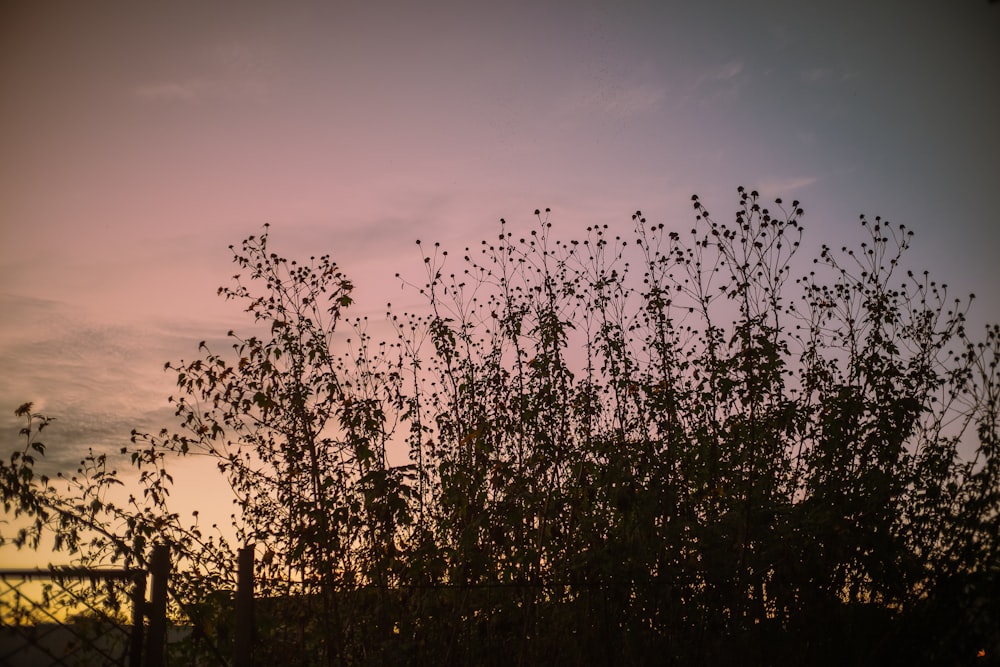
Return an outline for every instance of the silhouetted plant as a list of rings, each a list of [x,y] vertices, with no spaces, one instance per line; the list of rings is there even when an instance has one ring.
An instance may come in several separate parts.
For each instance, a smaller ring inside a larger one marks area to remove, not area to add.
[[[426,294],[433,314],[421,323],[434,345],[426,407],[438,542],[450,583],[523,582],[552,586],[524,590],[513,611],[492,609],[485,617],[514,613],[522,636],[536,636],[544,609],[569,608],[585,586],[605,585],[602,604],[615,632],[635,633],[647,656],[673,655],[680,663],[732,660],[750,645],[791,657],[792,644],[856,660],[875,659],[863,653],[901,641],[929,655],[928,640],[913,644],[912,627],[951,576],[996,586],[998,509],[995,453],[997,328],[989,328],[984,343],[970,342],[964,328],[964,303],[947,304],[944,286],[899,273],[910,232],[876,219],[859,251],[823,249],[813,271],[798,279],[791,276],[802,232],[798,202],[777,218],[760,206],[758,194],[742,191],[734,226],[715,222],[695,197],[696,225],[687,238],[635,215],[636,237],[632,244],[602,228],[591,228],[583,242],[556,243],[544,218],[533,233],[517,239],[504,227],[498,240],[465,253],[463,270],[445,274],[443,251],[427,257]],[[938,634],[941,659],[955,651],[968,627]],[[563,615],[564,626],[544,626],[557,636],[588,627],[586,618]],[[847,636],[865,631],[871,640],[843,654]],[[802,630],[828,626],[826,639]],[[631,280],[635,265],[641,267],[641,285]]]
[[[134,436],[133,462],[141,471],[147,505],[121,510],[101,500],[101,489],[115,482],[98,454],[75,488],[47,489],[32,477],[32,439],[2,470],[6,505],[37,518],[20,540],[28,545],[49,526],[75,549],[88,526],[99,528],[87,554],[128,553],[157,533],[187,559],[177,597],[207,604],[203,583],[230,588],[233,556],[228,544],[184,527],[167,510],[167,454],[212,456],[236,494],[238,539],[259,544],[261,656],[296,656],[302,663],[429,664],[752,664],[944,661],[1000,649],[996,632],[1000,579],[999,327],[989,326],[981,343],[964,330],[968,300],[949,302],[946,288],[903,266],[912,232],[878,219],[860,221],[865,237],[858,250],[823,248],[811,267],[798,255],[803,231],[799,203],[767,211],[756,192],[741,190],[733,224],[717,223],[694,197],[695,225],[683,234],[634,214],[632,235],[591,226],[582,240],[556,241],[545,210],[533,231],[516,236],[502,220],[498,239],[466,250],[457,269],[437,243],[425,257],[424,310],[389,314],[397,339],[375,344],[362,320],[344,318],[353,287],[327,255],[300,265],[270,252],[267,233],[248,238],[233,256],[242,274],[221,295],[244,302],[259,331],[255,336],[230,332],[232,350],[217,354],[202,343],[197,360],[167,365],[178,373],[180,432]],[[408,448],[410,464],[390,466],[391,448]],[[54,525],[52,506],[71,518]]]

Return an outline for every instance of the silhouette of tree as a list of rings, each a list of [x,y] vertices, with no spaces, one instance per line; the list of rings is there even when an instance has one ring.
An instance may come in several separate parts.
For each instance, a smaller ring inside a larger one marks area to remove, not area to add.
[[[628,238],[603,226],[587,228],[584,239],[556,241],[545,209],[532,232],[516,236],[502,220],[498,239],[466,250],[457,269],[437,243],[423,258],[427,278],[414,288],[427,300],[419,313],[388,313],[397,337],[377,344],[367,335],[365,319],[347,319],[352,285],[327,255],[300,265],[270,252],[268,232],[247,239],[233,257],[242,272],[220,294],[244,302],[258,333],[230,335],[233,347],[223,355],[201,344],[197,360],[167,365],[178,374],[177,432],[133,435],[132,460],[143,476],[145,504],[121,509],[101,499],[115,479],[97,455],[69,488],[33,478],[36,434],[48,421],[25,408],[27,445],[0,468],[6,510],[34,517],[32,527],[15,539],[29,546],[48,528],[92,559],[110,554],[135,559],[154,534],[171,542],[184,562],[178,596],[203,600],[206,588],[231,586],[232,550],[224,540],[208,539],[167,511],[167,455],[211,456],[234,489],[238,540],[258,544],[260,593],[275,602],[260,626],[262,657],[314,664],[498,664],[511,662],[565,664],[843,664],[949,662],[999,652],[1000,464],[998,437],[1000,326],[989,326],[982,341],[970,338],[964,324],[971,299],[950,301],[946,286],[904,268],[912,233],[900,225],[862,218],[863,240],[856,249],[824,247],[811,265],[802,264],[800,203],[765,209],[758,194],[741,189],[733,224],[717,223],[695,196],[695,224],[684,234],[636,215]],[[408,447],[409,464],[391,466],[388,450]]]

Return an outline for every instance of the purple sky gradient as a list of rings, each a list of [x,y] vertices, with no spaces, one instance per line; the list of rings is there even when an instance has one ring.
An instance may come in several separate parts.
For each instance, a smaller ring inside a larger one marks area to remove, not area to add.
[[[516,230],[532,227],[534,208],[550,206],[557,237],[574,236],[590,224],[607,223],[627,235],[635,208],[679,231],[691,226],[690,195],[696,191],[717,220],[730,218],[739,184],[804,204],[807,247],[858,243],[858,214],[880,215],[917,232],[910,265],[952,285],[955,294],[977,291],[974,323],[1000,320],[997,194],[1000,190],[1000,8],[981,0],[942,2],[730,2],[318,2],[4,3],[0,10],[0,421],[10,450],[16,430],[12,410],[28,399],[58,418],[56,461],[73,460],[86,445],[120,446],[133,426],[154,428],[171,423],[165,399],[174,386],[162,363],[195,356],[198,340],[217,340],[246,320],[215,294],[234,272],[228,247],[270,222],[275,249],[291,258],[330,253],[358,285],[356,313],[381,318],[387,301],[403,306],[419,301],[393,278],[397,271],[419,281],[422,268],[414,239],[437,240],[456,251],[496,234],[501,216]]]

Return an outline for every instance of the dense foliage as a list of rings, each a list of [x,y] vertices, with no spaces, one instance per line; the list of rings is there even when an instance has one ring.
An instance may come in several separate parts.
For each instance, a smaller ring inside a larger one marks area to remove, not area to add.
[[[946,287],[904,267],[912,232],[878,219],[861,221],[864,241],[854,250],[824,247],[810,265],[798,255],[803,229],[798,201],[770,212],[742,187],[734,224],[717,223],[694,197],[695,225],[685,234],[646,221],[638,211],[628,239],[604,227],[589,228],[582,240],[557,242],[544,213],[531,233],[516,237],[503,223],[497,239],[466,251],[456,270],[437,243],[425,257],[426,280],[415,286],[428,306],[418,314],[389,312],[396,338],[376,343],[365,320],[347,318],[353,286],[327,255],[297,264],[270,252],[267,230],[233,250],[240,273],[220,294],[245,304],[257,335],[230,334],[233,348],[219,353],[202,344],[197,360],[167,365],[178,374],[177,430],[135,435],[128,451],[141,476],[143,496],[119,507],[104,495],[119,479],[107,471],[105,455],[92,455],[68,487],[33,476],[40,417],[24,406],[26,446],[0,469],[6,510],[34,520],[15,540],[29,545],[51,528],[59,544],[92,559],[140,561],[153,538],[172,544],[180,567],[174,591],[179,613],[194,623],[212,607],[212,591],[231,588],[234,556],[230,544],[167,512],[169,456],[208,455],[234,489],[236,540],[258,545],[258,657],[330,664],[853,664],[966,661],[982,650],[1000,655],[1000,377],[1000,327],[989,326],[982,340],[971,339],[964,326],[968,301],[949,301]]]

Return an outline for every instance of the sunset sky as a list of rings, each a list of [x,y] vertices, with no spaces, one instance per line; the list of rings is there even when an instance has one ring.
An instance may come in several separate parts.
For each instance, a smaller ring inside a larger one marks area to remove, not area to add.
[[[804,203],[807,246],[857,244],[859,213],[904,223],[916,233],[910,265],[948,283],[955,295],[977,292],[974,323],[1000,320],[1000,214],[1000,6],[983,0],[801,2],[667,1],[331,2],[4,2],[0,7],[0,415],[4,456],[17,445],[13,409],[26,400],[59,420],[50,439],[53,459],[71,461],[89,445],[117,449],[133,427],[156,428],[172,423],[165,397],[175,389],[163,362],[196,356],[198,340],[218,340],[247,321],[215,294],[234,272],[228,247],[270,222],[274,247],[289,258],[329,253],[358,284],[356,313],[381,318],[386,304],[418,301],[393,275],[421,276],[417,237],[457,249],[495,235],[501,216],[515,229],[531,227],[534,208],[551,207],[556,236],[569,237],[598,222],[629,233],[634,209],[679,231],[691,227],[690,195],[697,192],[716,219],[731,219],[738,184]]]

